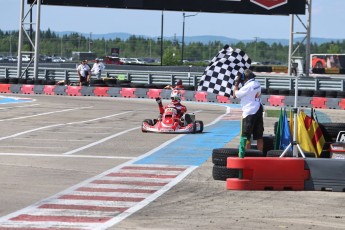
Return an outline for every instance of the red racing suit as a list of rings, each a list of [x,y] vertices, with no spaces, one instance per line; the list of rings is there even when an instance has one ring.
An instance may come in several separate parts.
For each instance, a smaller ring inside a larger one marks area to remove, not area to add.
[[[187,112],[187,110],[186,106],[182,105],[179,101],[171,101],[170,103],[163,107],[163,104],[161,103],[158,104],[159,110],[161,115],[163,114],[166,108],[176,108],[177,112],[177,117],[180,118],[184,115],[183,114]]]

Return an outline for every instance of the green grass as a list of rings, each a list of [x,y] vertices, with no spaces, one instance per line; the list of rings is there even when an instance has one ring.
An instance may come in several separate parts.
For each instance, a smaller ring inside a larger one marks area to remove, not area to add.
[[[275,117],[279,118],[280,112],[280,110],[265,110],[266,114],[266,117]]]

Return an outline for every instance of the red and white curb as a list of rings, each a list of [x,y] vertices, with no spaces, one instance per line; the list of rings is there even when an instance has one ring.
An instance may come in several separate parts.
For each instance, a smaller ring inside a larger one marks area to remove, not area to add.
[[[21,210],[0,218],[0,230],[7,229],[28,229],[32,230],[53,229],[106,229],[114,225],[145,206],[167,191],[184,178],[197,167],[193,166],[141,165],[131,164],[110,170],[70,188],[53,196]]]

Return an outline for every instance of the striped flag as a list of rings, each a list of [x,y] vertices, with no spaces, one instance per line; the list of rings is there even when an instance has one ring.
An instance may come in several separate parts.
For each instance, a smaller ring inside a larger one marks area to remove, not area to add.
[[[317,157],[321,154],[325,141],[322,131],[318,124],[315,120],[308,116],[302,111],[300,111],[298,118],[298,141],[301,147],[304,151],[313,152],[315,153]]]

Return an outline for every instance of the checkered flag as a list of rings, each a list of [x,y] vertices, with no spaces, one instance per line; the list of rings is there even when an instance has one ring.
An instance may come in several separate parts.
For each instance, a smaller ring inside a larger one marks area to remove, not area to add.
[[[214,57],[204,72],[200,80],[198,87],[198,91],[204,91],[212,93],[223,96],[230,97],[232,94],[232,86],[234,82],[235,77],[238,72],[243,73],[245,69],[250,69],[251,60],[245,52],[239,49],[233,49],[226,44],[223,49]]]

